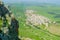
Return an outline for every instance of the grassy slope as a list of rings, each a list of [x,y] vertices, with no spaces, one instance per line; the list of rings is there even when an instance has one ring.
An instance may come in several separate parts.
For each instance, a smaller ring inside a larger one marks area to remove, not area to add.
[[[21,12],[21,11],[24,8],[18,7],[18,6],[13,6],[11,7],[12,12],[15,13],[15,16],[17,16],[18,17],[19,23],[20,24],[20,27],[19,27],[19,34],[21,37],[28,37],[36,40],[60,40],[60,37],[51,34],[50,33],[42,29],[38,29],[33,27],[33,26],[27,26],[27,25],[25,25],[25,16],[24,16],[24,11]],[[55,8],[54,7],[52,8],[52,7],[48,7],[48,9],[46,10],[46,8],[38,7],[37,6],[35,7],[35,6],[31,6],[31,7],[29,7],[30,9],[34,9],[38,11],[38,14],[46,16],[49,18],[53,20],[55,20],[53,17],[54,15],[48,14],[47,11],[60,10],[60,8],[57,8],[57,7]],[[13,8],[13,9],[12,8]],[[55,12],[55,11],[54,11]],[[57,20],[57,19],[56,20]]]

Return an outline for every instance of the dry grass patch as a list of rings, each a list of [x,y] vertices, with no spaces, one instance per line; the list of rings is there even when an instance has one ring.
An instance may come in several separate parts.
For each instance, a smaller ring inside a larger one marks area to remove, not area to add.
[[[56,35],[60,35],[60,26],[55,24],[53,24],[49,26],[48,29],[49,32]]]

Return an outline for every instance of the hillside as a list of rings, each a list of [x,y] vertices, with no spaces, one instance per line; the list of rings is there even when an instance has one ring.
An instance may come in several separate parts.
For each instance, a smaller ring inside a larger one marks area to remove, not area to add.
[[[31,40],[60,40],[60,35],[59,34],[60,34],[60,31],[57,30],[60,30],[60,29],[57,29],[60,28],[60,25],[59,25],[60,23],[57,22],[60,21],[60,16],[59,15],[60,15],[60,7],[57,7],[57,6],[50,6],[48,5],[48,6],[43,6],[42,8],[41,6],[24,6],[24,5],[20,5],[20,6],[19,5],[13,5],[10,7],[11,8],[11,10],[15,14],[16,17],[19,20],[19,25],[21,26],[19,27],[19,37],[21,37],[23,39],[23,38],[31,39]],[[26,9],[31,9],[31,10],[34,10],[38,12],[35,12],[35,14],[41,15],[48,18],[48,19],[51,19],[52,23],[53,21],[56,21],[59,26],[55,26],[55,24],[52,24],[53,25],[49,24],[51,26],[47,30],[46,29],[44,29],[45,26],[43,25],[42,26],[36,27],[35,26],[31,26],[31,25],[26,25],[26,16],[25,15],[26,14],[25,11],[26,11]],[[54,31],[55,31],[55,29],[58,31],[58,33],[52,31],[54,29]],[[58,34],[58,35],[55,35]],[[57,28],[56,28],[57,27]],[[54,29],[55,28],[55,29]],[[52,30],[51,29],[52,29]],[[52,32],[51,32],[52,31]]]

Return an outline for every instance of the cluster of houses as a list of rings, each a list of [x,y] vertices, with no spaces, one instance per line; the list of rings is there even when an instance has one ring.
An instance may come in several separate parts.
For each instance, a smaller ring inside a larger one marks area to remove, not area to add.
[[[34,14],[34,10],[26,10],[26,24],[31,24],[37,26],[42,25],[42,24],[46,26],[46,29],[49,25],[49,23],[51,23],[50,19],[44,16],[36,14]]]

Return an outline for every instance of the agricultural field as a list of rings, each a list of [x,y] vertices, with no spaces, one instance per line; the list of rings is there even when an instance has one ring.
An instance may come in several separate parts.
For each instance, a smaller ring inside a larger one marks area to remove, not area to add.
[[[40,6],[33,6],[29,5],[31,6],[24,5],[20,4],[22,5],[17,4],[19,5],[15,4],[12,4],[14,5],[11,5],[10,9],[12,12],[12,14],[13,12],[15,16],[19,22],[19,27],[20,25],[19,30],[19,37],[23,39],[26,38],[28,38],[28,40],[30,39],[31,40],[60,40],[60,24],[59,26],[60,22],[60,6],[54,6],[50,5]],[[46,17],[52,21],[52,23],[48,25],[50,26],[46,29],[43,29],[46,27],[43,25],[39,26],[38,28],[38,26],[34,27],[36,26],[26,25],[26,16],[25,16],[27,8],[28,10],[32,10],[36,11],[35,14],[41,15]],[[56,22],[54,25],[53,22]]]

